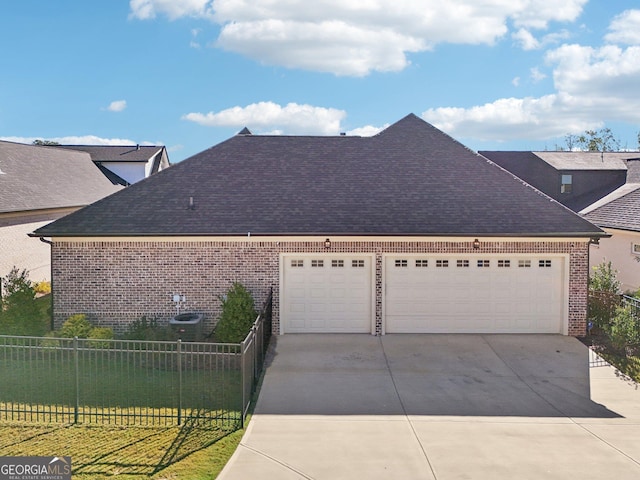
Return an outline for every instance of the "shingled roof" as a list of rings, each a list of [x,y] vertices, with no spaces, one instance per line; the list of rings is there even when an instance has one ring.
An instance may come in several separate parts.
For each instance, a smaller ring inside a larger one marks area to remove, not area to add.
[[[164,147],[160,146],[132,145],[119,146],[105,145],[61,145],[55,147],[66,149],[86,152],[90,154],[91,158],[94,162],[143,162],[147,161],[152,157],[160,152]]]
[[[57,208],[80,207],[90,204],[123,188],[113,185],[94,164],[87,153],[63,150],[57,148],[29,145],[0,141],[0,205],[0,213],[13,213]]]
[[[619,229],[640,232],[640,183],[628,183],[581,212],[586,219],[601,227]]]
[[[237,135],[99,202],[37,230],[35,235],[50,236],[265,235],[386,235],[532,236],[592,237],[604,234],[600,229],[414,115],[409,115],[373,137],[336,136],[332,137]]]

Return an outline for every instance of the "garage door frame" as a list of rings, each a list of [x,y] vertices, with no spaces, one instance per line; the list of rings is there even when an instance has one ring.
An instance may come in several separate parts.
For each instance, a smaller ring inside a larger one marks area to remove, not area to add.
[[[522,253],[516,252],[494,253],[474,253],[470,252],[462,253],[395,253],[386,253],[382,255],[382,327],[381,331],[383,335],[387,333],[387,280],[388,276],[387,271],[387,262],[389,258],[403,257],[412,260],[424,258],[432,259],[447,259],[451,260],[464,259],[484,259],[493,260],[514,258],[521,259],[563,259],[561,283],[563,287],[561,303],[561,335],[568,335],[569,315],[569,289],[570,267],[570,255],[559,253]]]
[[[279,305],[280,324],[279,333],[281,335],[286,334],[286,326],[288,323],[286,308],[287,303],[286,293],[285,262],[292,259],[322,259],[330,261],[333,259],[363,259],[365,258],[369,260],[369,281],[370,285],[369,302],[369,331],[372,335],[376,335],[376,255],[373,253],[334,253],[328,252],[306,253],[292,253],[288,252],[279,254],[279,290],[280,294]]]

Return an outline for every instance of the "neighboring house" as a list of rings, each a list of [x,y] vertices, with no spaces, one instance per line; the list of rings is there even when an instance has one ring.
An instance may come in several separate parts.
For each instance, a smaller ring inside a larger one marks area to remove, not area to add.
[[[209,331],[220,314],[220,298],[236,280],[249,288],[259,306],[273,287],[273,331],[277,334],[331,332],[383,334],[388,333],[448,332],[585,334],[589,242],[605,235],[602,230],[412,114],[372,137],[257,136],[244,132],[118,193],[35,231],[33,235],[51,239],[55,324],[75,313],[85,313],[95,323],[122,329],[129,322],[144,317],[165,322],[175,313],[174,294],[187,296],[183,310],[204,313]]]
[[[0,141],[0,277],[4,277],[15,266],[29,271],[31,281],[50,280],[50,249],[48,245],[28,236],[33,230],[117,191],[122,188],[111,183],[92,162],[87,153]]]
[[[524,151],[480,151],[481,154],[554,199],[577,212],[608,194],[626,182],[627,169],[626,160],[638,156],[638,152],[578,152],[556,151],[529,152]]]
[[[602,228],[611,235],[611,238],[603,239],[597,244],[591,245],[590,256],[590,264],[592,268],[603,262],[611,262],[613,267],[618,271],[618,279],[621,283],[623,291],[640,291],[640,158],[627,160],[629,182],[580,212],[585,218]]]
[[[88,152],[93,161],[113,183],[117,183],[126,186],[137,182],[170,166],[166,148],[162,146],[142,146],[138,145],[120,146],[67,145],[63,145],[55,147]]]

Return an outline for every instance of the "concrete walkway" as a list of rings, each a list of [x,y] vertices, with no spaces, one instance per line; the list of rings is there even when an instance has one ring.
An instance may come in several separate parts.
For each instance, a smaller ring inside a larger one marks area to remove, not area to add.
[[[640,388],[619,376],[575,338],[550,335],[393,335],[380,337],[365,335],[288,335],[275,338],[256,410],[238,450],[218,478],[223,480],[272,479],[438,479],[510,480],[519,479],[640,479]]]

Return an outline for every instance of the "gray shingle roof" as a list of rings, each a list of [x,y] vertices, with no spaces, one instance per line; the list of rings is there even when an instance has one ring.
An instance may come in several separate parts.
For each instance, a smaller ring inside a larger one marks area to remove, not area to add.
[[[121,187],[113,185],[100,171],[91,160],[87,153],[68,151],[50,147],[36,146],[0,141],[0,179],[0,213],[19,212],[47,209],[85,206],[121,189]]]
[[[261,235],[431,235],[598,236],[603,231],[414,115],[410,115],[373,137],[335,136],[331,137],[238,135],[175,165],[116,194],[40,229],[36,233],[43,236],[174,235]],[[194,209],[188,208],[192,197]]]
[[[633,157],[634,153],[626,152],[591,152],[545,151],[540,152],[530,152],[558,170],[627,170],[625,160]]]
[[[582,211],[584,217],[593,223],[601,227],[627,230],[640,232],[640,183],[629,183],[621,187],[593,205]]]
[[[138,145],[116,146],[76,145],[62,145],[54,147],[72,150],[88,152],[94,162],[145,162],[158,153],[164,147],[160,146],[144,146]]]

